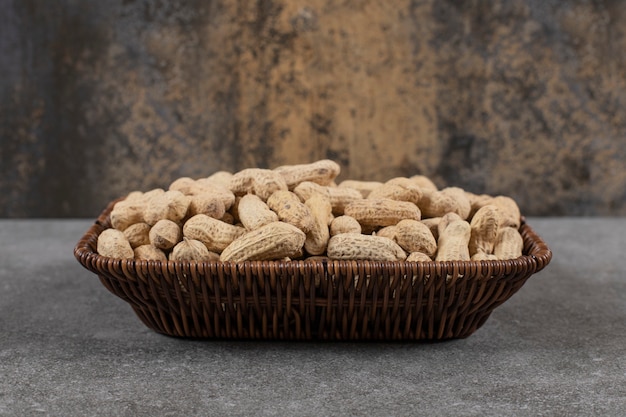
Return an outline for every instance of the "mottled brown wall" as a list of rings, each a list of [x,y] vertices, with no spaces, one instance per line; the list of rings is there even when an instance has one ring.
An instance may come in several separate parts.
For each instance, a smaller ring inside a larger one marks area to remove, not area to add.
[[[108,201],[131,190],[161,187],[178,176],[205,176],[216,170],[236,170],[250,166],[269,167],[331,157],[343,166],[342,178],[376,179],[420,173],[431,176],[439,185],[458,185],[473,191],[514,196],[528,215],[626,215],[626,1],[508,1],[366,0],[174,1],[0,0],[0,217],[96,216]]]

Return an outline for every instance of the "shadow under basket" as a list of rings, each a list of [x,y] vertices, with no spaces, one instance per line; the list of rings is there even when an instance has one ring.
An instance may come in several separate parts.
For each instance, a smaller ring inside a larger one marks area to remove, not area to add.
[[[552,253],[545,243],[522,218],[520,230],[524,243],[523,256],[513,260],[497,261],[398,262],[311,260],[285,261],[206,262],[123,260],[100,256],[96,251],[98,235],[104,230],[111,227],[109,215],[113,206],[112,201],[76,245],[74,255],[83,266],[96,274],[107,289],[128,303],[144,324],[155,331],[169,336],[210,339],[359,340],[406,340],[435,341],[467,337],[483,325],[493,310],[517,292],[531,275],[543,269],[551,261]]]

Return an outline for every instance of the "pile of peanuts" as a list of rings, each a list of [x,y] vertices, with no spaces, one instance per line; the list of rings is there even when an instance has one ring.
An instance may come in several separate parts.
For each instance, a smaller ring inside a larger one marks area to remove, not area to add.
[[[110,214],[111,228],[105,229],[99,236],[96,249],[100,255],[121,259],[205,261],[224,261],[314,259],[393,261],[431,261],[504,260],[522,256],[523,242],[520,232],[520,211],[514,200],[506,196],[477,195],[457,187],[438,188],[429,178],[421,175],[394,178],[384,182],[346,180],[337,184],[335,180],[340,172],[340,166],[332,160],[321,160],[307,164],[282,166],[274,169],[249,168],[233,173],[221,171],[202,179],[180,178],[170,184],[168,190],[156,189],[146,192],[134,191],[115,204]]]

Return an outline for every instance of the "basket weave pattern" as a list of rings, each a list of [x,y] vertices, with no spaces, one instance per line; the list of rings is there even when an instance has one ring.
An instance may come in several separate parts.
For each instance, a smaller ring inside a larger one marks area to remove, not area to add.
[[[493,310],[517,292],[531,275],[543,269],[551,261],[552,253],[543,240],[523,221],[520,229],[524,242],[524,256],[513,260],[499,261],[394,262],[305,260],[301,261],[248,261],[241,263],[127,260],[113,259],[97,255],[96,248],[98,235],[110,225],[109,214],[115,202],[111,202],[74,248],[75,257],[84,267],[96,274],[108,290],[130,304],[136,314],[146,326],[157,332],[172,336],[198,338],[318,340],[416,340],[431,341],[468,337],[484,324]]]

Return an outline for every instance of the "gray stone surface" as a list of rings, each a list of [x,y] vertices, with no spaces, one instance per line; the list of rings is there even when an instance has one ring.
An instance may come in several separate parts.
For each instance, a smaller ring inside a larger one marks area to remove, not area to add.
[[[162,336],[145,328],[124,302],[107,292],[94,275],[83,268],[72,256],[73,246],[92,221],[88,220],[0,220],[0,416],[193,416],[197,415],[286,416],[395,416],[418,415],[443,416],[625,416],[626,409],[626,268],[623,257],[626,240],[626,220],[614,218],[529,218],[529,222],[554,251],[554,259],[546,269],[531,278],[519,292],[494,312],[486,324],[468,339],[432,344],[410,343],[292,343],[278,342],[188,341]]]

